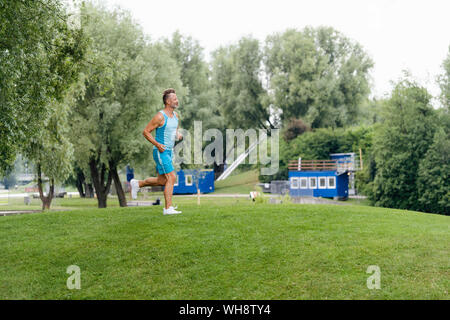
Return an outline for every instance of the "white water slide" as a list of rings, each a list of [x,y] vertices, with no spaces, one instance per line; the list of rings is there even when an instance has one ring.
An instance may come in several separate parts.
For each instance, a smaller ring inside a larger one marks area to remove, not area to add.
[[[245,159],[257,146],[259,144],[263,142],[267,139],[267,135],[261,135],[257,141],[250,145],[248,149],[240,155],[237,158],[230,166],[228,166],[226,170],[218,177],[216,181],[218,181],[226,179]],[[234,152],[234,149],[230,151]]]

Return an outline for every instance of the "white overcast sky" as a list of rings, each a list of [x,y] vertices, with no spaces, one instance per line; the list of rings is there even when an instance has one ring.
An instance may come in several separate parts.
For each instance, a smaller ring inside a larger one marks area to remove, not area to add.
[[[205,58],[209,60],[209,54],[220,46],[237,42],[242,36],[251,35],[262,41],[270,34],[292,28],[301,29],[308,25],[313,26],[327,25],[333,27],[352,39],[358,41],[372,58],[375,64],[371,74],[373,81],[373,95],[380,97],[391,91],[390,80],[397,80],[402,74],[402,70],[409,70],[415,79],[428,88],[435,97],[440,91],[434,80],[442,71],[441,65],[448,52],[450,44],[450,0],[220,0],[172,0],[168,1],[152,0],[100,0],[112,6],[119,6],[130,11],[143,30],[155,40],[163,37],[167,37],[177,30],[196,39],[205,50]]]

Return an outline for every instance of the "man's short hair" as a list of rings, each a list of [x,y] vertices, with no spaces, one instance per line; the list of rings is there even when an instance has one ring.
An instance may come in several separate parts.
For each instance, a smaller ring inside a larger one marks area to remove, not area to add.
[[[165,106],[166,104],[166,102],[168,98],[171,93],[175,93],[175,90],[173,88],[169,88],[169,89],[164,90],[163,95],[163,102]]]

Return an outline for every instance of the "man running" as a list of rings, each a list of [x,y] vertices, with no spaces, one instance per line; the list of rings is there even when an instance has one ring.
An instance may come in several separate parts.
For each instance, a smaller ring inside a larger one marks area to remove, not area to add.
[[[163,101],[165,108],[157,113],[147,125],[143,132],[144,137],[153,145],[153,157],[156,163],[156,167],[158,175],[157,177],[151,177],[144,180],[139,180],[133,179],[130,181],[132,198],[137,200],[137,193],[140,187],[151,186],[164,185],[165,208],[163,210],[163,215],[176,214],[182,213],[172,206],[172,197],[174,184],[176,180],[176,176],[172,161],[173,149],[175,143],[175,139],[179,140],[183,137],[178,131],[179,126],[178,115],[174,110],[178,107],[178,102],[175,90],[170,88],[163,91]],[[156,137],[154,138],[150,133],[156,129]]]

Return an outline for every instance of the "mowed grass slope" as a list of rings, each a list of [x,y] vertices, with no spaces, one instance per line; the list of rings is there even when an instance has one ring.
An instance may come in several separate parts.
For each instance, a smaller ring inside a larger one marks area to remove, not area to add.
[[[248,193],[255,190],[255,186],[259,182],[258,178],[259,172],[258,170],[249,170],[244,172],[233,174],[228,177],[224,180],[220,181],[215,181],[215,193],[229,194],[234,193]]]
[[[178,216],[162,216],[162,207],[91,209],[0,217],[0,299],[449,299],[449,218],[445,216],[362,206],[306,205],[274,205],[254,204],[247,200],[202,199],[202,206],[197,206],[193,200],[182,204],[183,213]],[[81,290],[69,290],[66,286],[67,277],[66,270],[69,265],[78,265],[81,270]],[[369,290],[365,284],[369,276],[366,272],[368,265],[378,265],[381,270],[381,290]]]

